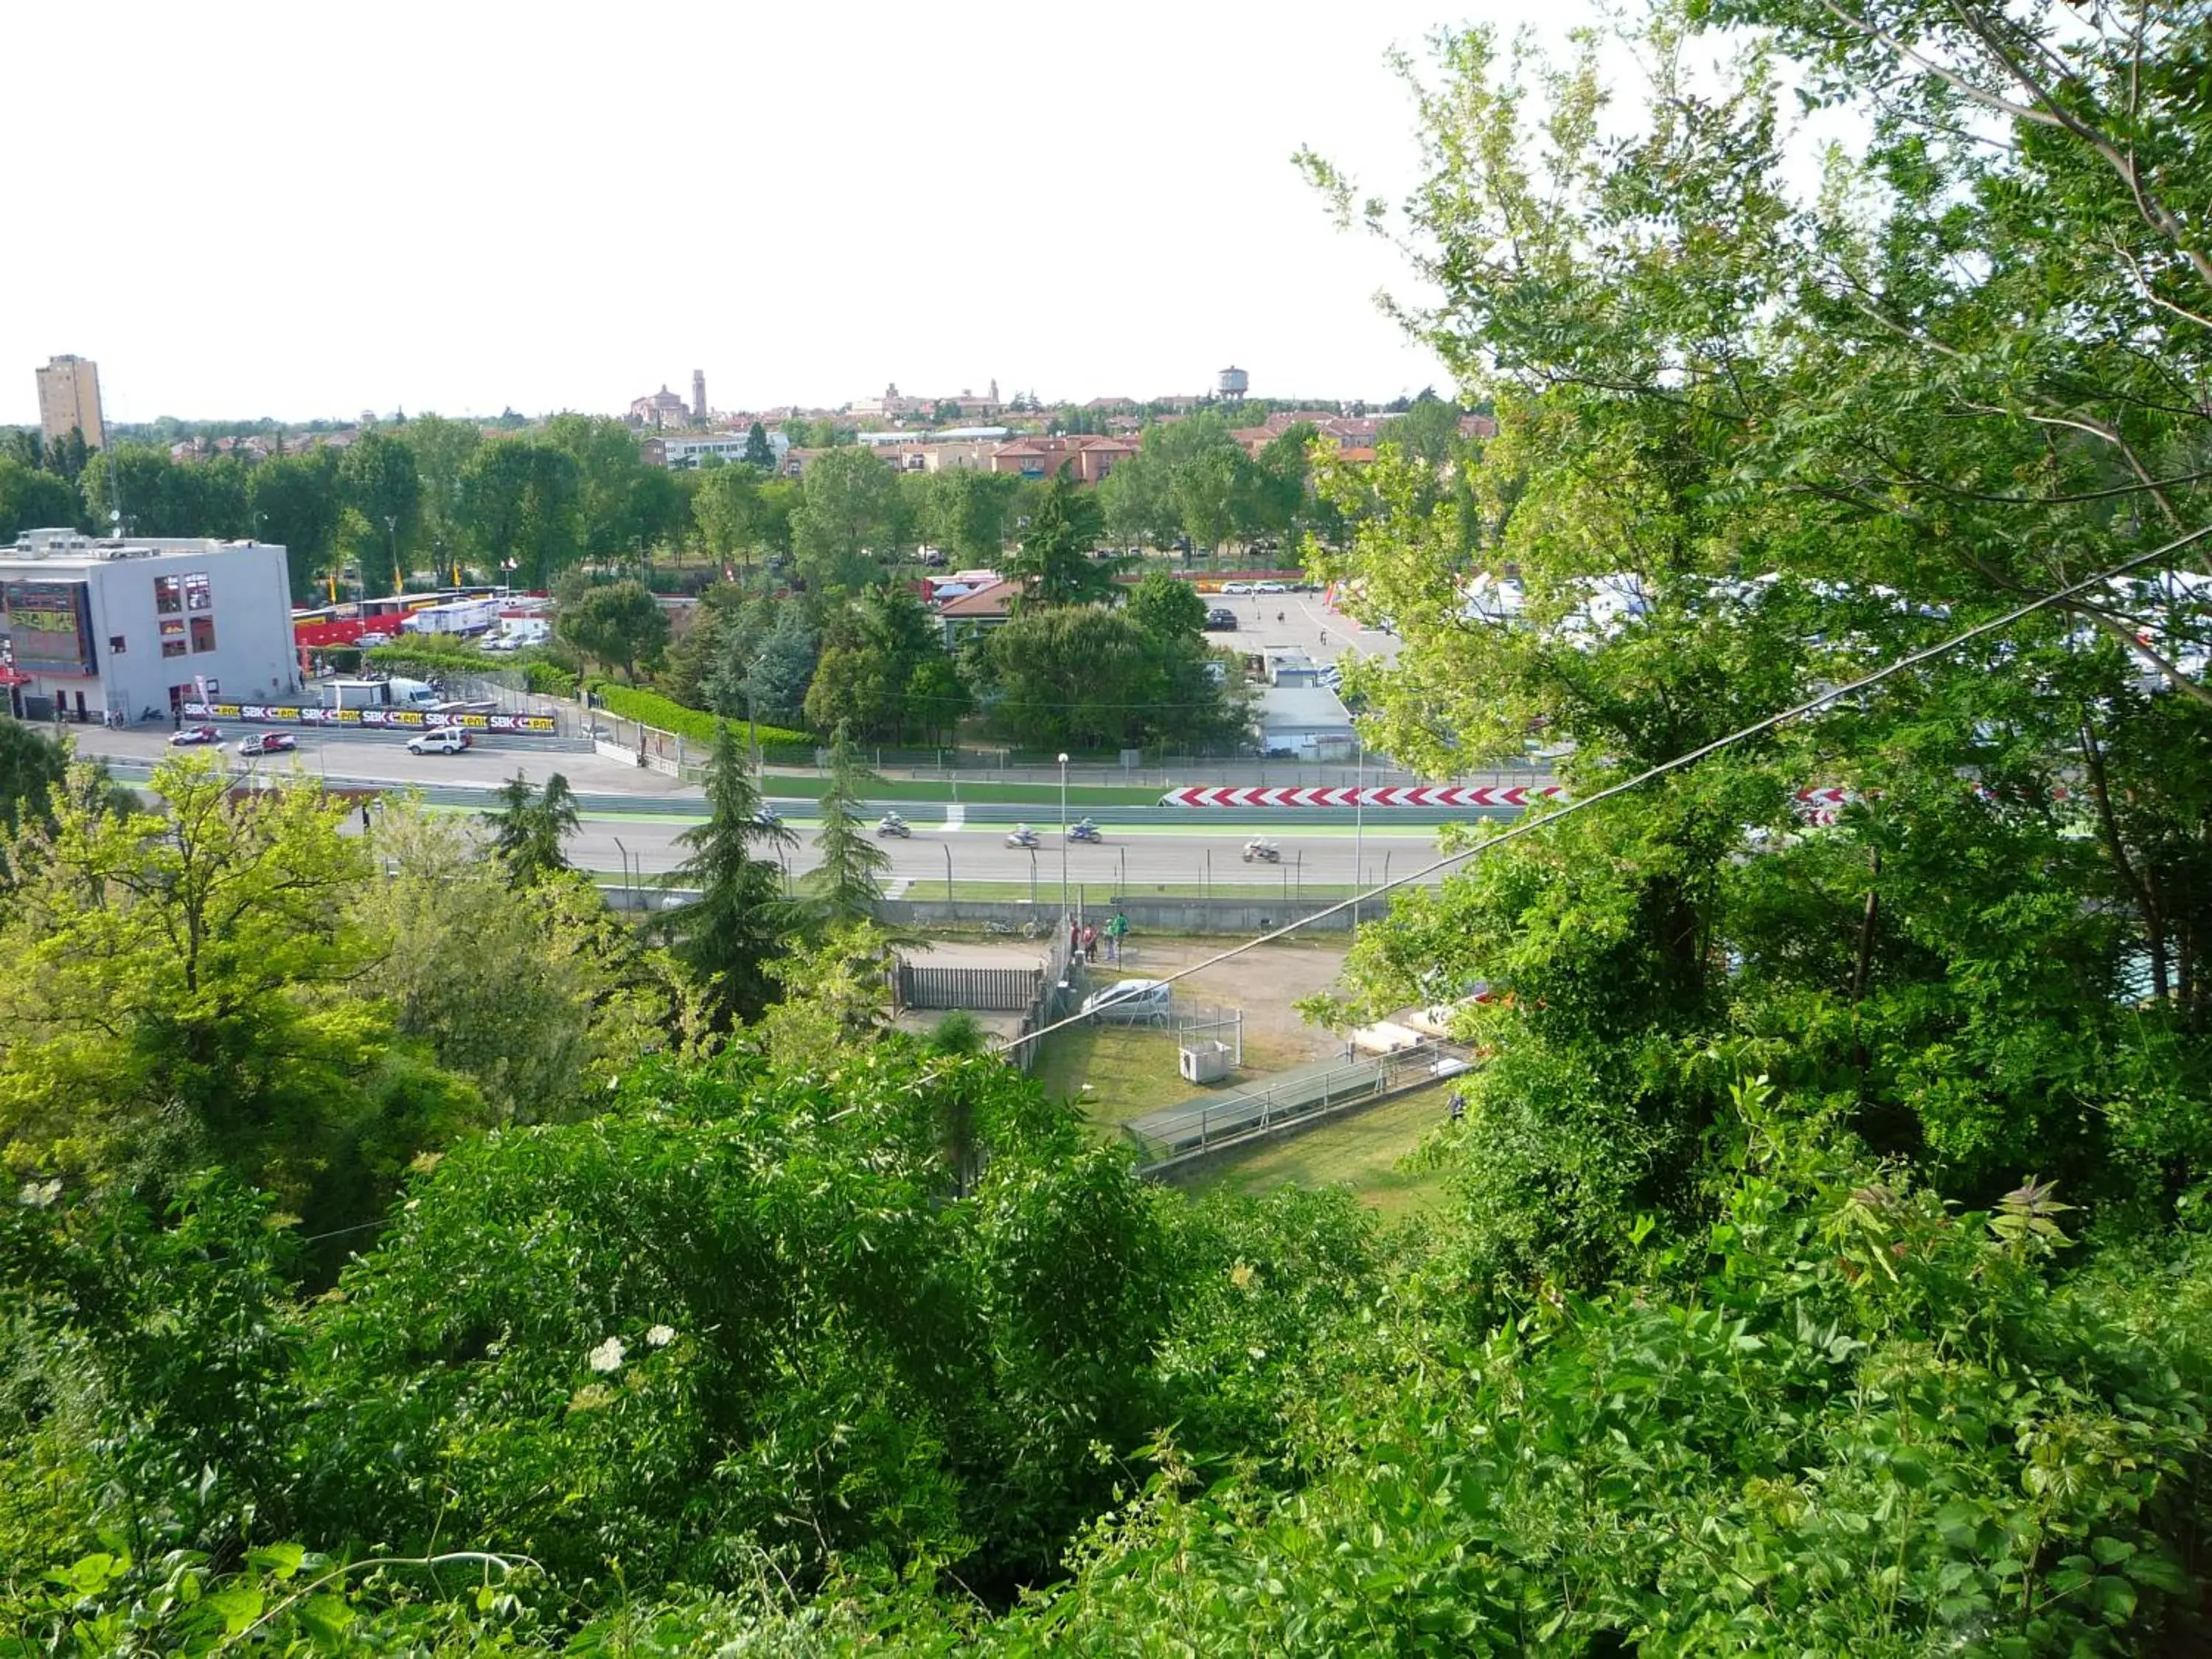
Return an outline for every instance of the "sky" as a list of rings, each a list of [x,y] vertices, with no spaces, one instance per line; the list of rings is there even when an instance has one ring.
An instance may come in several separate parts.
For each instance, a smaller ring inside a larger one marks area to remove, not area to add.
[[[654,7],[495,0],[198,6],[112,0],[99,8],[11,6],[0,64],[0,105],[42,139],[11,177],[15,234],[0,302],[0,423],[36,422],[34,367],[64,351],[96,360],[109,420],[352,417],[362,412],[617,411],[665,383],[688,398],[696,368],[717,409],[840,404],[896,385],[908,396],[1033,390],[1048,399],[1200,392],[1224,366],[1245,368],[1255,395],[1390,398],[1449,381],[1439,362],[1376,312],[1376,290],[1410,291],[1401,256],[1373,237],[1339,231],[1290,161],[1302,143],[1399,194],[1414,167],[1412,106],[1384,56],[1468,16],[1438,0],[1120,1],[1110,7],[715,3]],[[1485,0],[1487,21],[1549,21],[1532,0]]]

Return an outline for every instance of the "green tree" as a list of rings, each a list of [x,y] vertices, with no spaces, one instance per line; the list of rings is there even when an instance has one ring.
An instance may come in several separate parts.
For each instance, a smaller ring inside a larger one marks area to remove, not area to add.
[[[670,627],[666,613],[641,582],[627,581],[590,587],[561,605],[556,624],[556,635],[587,659],[621,668],[626,678],[635,682],[638,664],[654,662],[669,641]]]
[[[378,431],[363,432],[337,463],[337,479],[342,503],[357,513],[376,538],[357,550],[365,589],[371,593],[400,592],[419,544],[422,519],[422,489],[412,452],[406,445]]]
[[[73,425],[67,433],[46,446],[43,465],[45,469],[72,483],[80,483],[92,454],[82,429]]]
[[[468,540],[462,504],[462,474],[482,443],[482,430],[473,422],[451,420],[429,413],[416,416],[394,434],[413,454],[420,483],[422,535],[441,565],[466,547]]]
[[[503,571],[511,562],[518,580],[538,591],[550,591],[556,576],[579,558],[580,527],[575,464],[563,451],[522,438],[484,443],[463,467],[459,481],[460,520],[470,544],[487,569]]]
[[[1168,465],[1158,454],[1141,453],[1118,464],[1097,486],[1097,498],[1110,536],[1116,544],[1129,546],[1170,547],[1183,531]]]
[[[541,869],[526,888],[510,882],[515,854],[487,859],[465,821],[392,804],[377,818],[374,848],[381,878],[361,890],[353,913],[381,948],[375,980],[400,1036],[426,1044],[439,1064],[471,1081],[499,1121],[551,1121],[603,1104],[611,1081],[653,1054],[687,1054],[699,1035],[690,980],[664,953],[644,946],[582,875]],[[526,848],[544,804],[536,799],[522,803],[520,843]]]
[[[25,466],[15,456],[0,456],[0,539],[12,540],[25,529],[53,526],[76,526],[83,516],[83,503],[77,491],[60,475]]]
[[[577,484],[577,506],[584,550],[589,557],[646,556],[655,545],[678,538],[684,526],[686,508],[680,489],[666,470],[645,465],[635,434],[618,419],[564,413],[546,423],[541,441],[567,454],[574,463]]]
[[[925,476],[926,505],[921,520],[927,538],[951,549],[963,562],[979,565],[995,564],[1003,549],[1012,507],[1021,481],[1015,476],[956,466]]]
[[[878,568],[878,562],[891,553],[899,517],[898,477],[890,466],[878,457],[857,447],[835,450],[811,462],[802,479],[803,497],[793,517],[793,532],[800,568],[810,583],[821,587],[863,586]]]
[[[763,475],[747,462],[716,469],[701,477],[691,509],[710,553],[725,562],[740,552],[750,553],[762,546],[766,528],[761,489]]]
[[[1024,604],[1036,605],[1085,605],[1110,599],[1115,590],[1112,577],[1119,562],[1091,557],[1103,531],[1103,516],[1092,493],[1079,486],[1064,472],[1052,483],[1042,507],[1031,519],[1018,552],[1005,567],[1008,579],[1024,582]]]
[[[699,896],[667,915],[676,952],[704,986],[719,1025],[726,1027],[756,1018],[773,999],[768,966],[778,955],[793,920],[782,894],[779,854],[797,842],[794,834],[780,824],[763,821],[763,803],[746,757],[729,724],[720,724],[705,781],[709,820],[678,837],[689,856],[669,877],[670,884],[695,888]]]
[[[805,717],[813,730],[826,733],[848,726],[863,737],[897,738],[921,715],[911,699],[916,676],[926,664],[945,656],[934,622],[907,589],[886,583],[830,614],[823,631],[822,650],[805,698]],[[945,690],[941,682],[932,680],[938,696]]]
[[[1425,390],[1400,416],[1381,428],[1380,441],[1391,443],[1440,474],[1460,459],[1465,448],[1459,429],[1460,412],[1456,405],[1438,398],[1432,391]]]
[[[573,792],[562,774],[551,774],[541,792],[520,771],[495,792],[500,806],[484,817],[493,836],[492,850],[504,866],[510,886],[526,889],[569,870],[563,843],[581,828]]]
[[[872,921],[876,904],[883,897],[882,874],[890,867],[891,857],[878,842],[863,821],[865,789],[876,780],[865,765],[845,724],[836,726],[830,748],[829,774],[820,799],[820,826],[814,842],[820,860],[805,881],[824,925],[834,930]]]
[[[1243,703],[1210,669],[1219,661],[1195,638],[1163,639],[1149,633],[1127,612],[1097,606],[1053,606],[1028,611],[990,634],[981,658],[993,680],[992,720],[1005,734],[1025,744],[1091,749],[1164,745],[1179,748],[1239,741],[1247,722]]]
[[[800,722],[818,659],[821,636],[805,606],[786,604],[766,606],[765,629],[733,637],[703,689],[708,707],[728,718],[793,726]]]
[[[1190,582],[1178,580],[1164,570],[1153,570],[1143,577],[1129,592],[1127,605],[1127,616],[1144,633],[1164,641],[1198,640],[1203,631],[1209,607]]]
[[[313,604],[327,596],[318,593],[318,585],[332,571],[344,501],[336,452],[319,448],[295,455],[274,455],[255,465],[248,478],[248,502],[258,538],[285,546],[292,598],[296,604]]]
[[[371,872],[367,846],[337,831],[351,808],[304,787],[239,794],[211,757],[165,760],[151,781],[166,811],[114,813],[95,791],[72,789],[58,797],[52,824],[27,818],[0,843],[0,856],[19,876],[0,911],[0,1139],[11,1166],[101,1182],[134,1172],[156,1183],[206,1162],[221,1162],[320,1221],[373,1206],[417,1149],[474,1120],[472,1091],[395,1048],[384,1012],[365,997],[374,945],[350,915],[350,901]]]
[[[1442,297],[1415,324],[1462,383],[1495,392],[1501,435],[1459,464],[1471,490],[1440,492],[1429,464],[1392,446],[1344,503],[1368,518],[1325,574],[1358,576],[1357,605],[1400,623],[1407,646],[1389,672],[1362,677],[1364,720],[1378,745],[1437,772],[1517,753],[1532,727],[1566,748],[1569,787],[1584,791],[1699,746],[1868,666],[2194,526],[2196,500],[2178,465],[2202,418],[2159,402],[2142,348],[2170,366],[2202,350],[2199,327],[2148,296],[2125,267],[2165,248],[2177,279],[2200,280],[2088,131],[2130,105],[2138,44],[2094,32],[2049,52],[2075,66],[2057,104],[2021,103],[2014,147],[1960,141],[1953,104],[2013,72],[1983,38],[1937,20],[1931,45],[1966,89],[1920,66],[1876,123],[1869,170],[1803,204],[1788,196],[1773,78],[1754,63],[1678,103],[1692,80],[1683,41],[1655,25],[1652,109],[1628,136],[1598,137],[1595,46],[1556,73],[1504,54],[1482,30],[1448,40],[1423,117],[1431,173],[1410,205],[1411,236]],[[1503,1178],[1469,1200],[1481,1253],[1501,1270],[1601,1274],[1632,1215],[1703,1179],[1698,1148],[1725,1109],[1724,1078],[1688,1056],[1771,1050],[1882,1154],[1913,1158],[1942,1188],[1971,1200],[2033,1163],[2080,1193],[2152,1206],[2210,1150],[2186,1105],[2212,1067],[2160,899],[2204,889],[2194,815],[2208,781],[2186,741],[2208,696],[2176,658],[2194,609],[2167,581],[2127,582],[1951,654],[1836,717],[1737,747],[1544,849],[1522,843],[1362,940],[1352,979],[1360,1007],[1437,980],[1510,986],[1512,1005],[1468,1017],[1499,1059],[1477,1079],[1461,1158]],[[1769,11],[1836,97],[1860,97],[1892,42]],[[1511,568],[1528,599],[1516,623],[1478,622],[1467,593]],[[1808,830],[1789,803],[1809,781],[1855,792],[1838,823]],[[2172,161],[2186,121],[2142,132]]]
[[[749,428],[745,447],[741,458],[742,463],[765,475],[775,471],[775,453],[762,422],[755,420]]]
[[[953,735],[960,720],[973,709],[974,696],[952,656],[941,650],[915,664],[907,684],[903,706],[931,745],[941,745]]]
[[[0,715],[0,830],[15,833],[27,819],[48,817],[52,793],[67,781],[72,753],[68,744],[8,716]],[[9,872],[0,869],[0,883],[9,879]]]

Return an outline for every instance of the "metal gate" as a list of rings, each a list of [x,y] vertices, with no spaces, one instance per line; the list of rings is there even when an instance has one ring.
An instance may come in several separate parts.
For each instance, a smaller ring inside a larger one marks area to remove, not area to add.
[[[902,963],[896,970],[895,993],[899,1007],[1019,1012],[1027,1011],[1041,994],[1044,982],[1043,971],[1035,969],[1000,969],[921,966]]]

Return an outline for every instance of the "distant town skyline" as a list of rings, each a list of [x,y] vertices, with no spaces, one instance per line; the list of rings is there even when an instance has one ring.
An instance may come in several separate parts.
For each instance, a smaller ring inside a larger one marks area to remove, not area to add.
[[[244,166],[214,165],[203,189],[92,189],[149,179],[159,166],[134,122],[90,120],[72,130],[70,166],[29,170],[24,222],[67,227],[70,253],[26,267],[0,320],[0,423],[37,422],[33,367],[69,351],[98,361],[109,421],[344,419],[366,408],[459,415],[621,410],[665,380],[681,397],[700,369],[717,408],[836,407],[893,381],[915,392],[1035,390],[1047,399],[1199,393],[1231,362],[1251,372],[1253,395],[1384,399],[1447,381],[1443,367],[1376,309],[1377,290],[1411,291],[1403,257],[1376,238],[1339,232],[1290,159],[1307,143],[1389,196],[1403,196],[1417,164],[1411,102],[1384,60],[1460,15],[1432,0],[1251,13],[1133,0],[1111,15],[1043,9],[1009,29],[995,14],[702,9],[674,31],[655,13],[547,14],[495,0],[462,9],[396,0],[373,29],[321,8],[236,17],[118,0],[101,26],[102,107],[252,112],[234,131]],[[34,108],[40,70],[80,52],[82,20],[50,7],[14,19],[0,93]],[[1482,9],[1501,28],[1541,18],[1530,0]]]

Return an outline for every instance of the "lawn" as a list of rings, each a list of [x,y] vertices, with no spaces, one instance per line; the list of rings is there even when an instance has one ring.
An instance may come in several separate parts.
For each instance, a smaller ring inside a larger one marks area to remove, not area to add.
[[[946,778],[915,779],[877,777],[864,785],[863,793],[869,801],[996,804],[1020,804],[1057,809],[1062,797],[1057,782],[994,783]],[[1158,787],[1070,784],[1066,795],[1070,807],[1157,806],[1164,791]],[[814,770],[783,770],[769,766],[759,780],[763,794],[776,798],[819,796],[828,786],[828,779]]]
[[[1121,1122],[1190,1097],[1196,1091],[1179,1076],[1177,1044],[1172,1032],[1154,1029],[1085,1024],[1072,1027],[1045,1039],[1036,1073],[1052,1098],[1066,1098],[1078,1105],[1096,1128],[1112,1137]]]
[[[1442,1171],[1402,1172],[1394,1167],[1426,1131],[1443,1121],[1446,1092],[1440,1087],[1422,1090],[1371,1108],[1345,1113],[1306,1130],[1255,1143],[1248,1150],[1207,1161],[1178,1182],[1194,1190],[1223,1189],[1257,1195],[1286,1184],[1311,1188],[1346,1183],[1363,1202],[1388,1217],[1401,1217],[1436,1204],[1443,1195]]]

